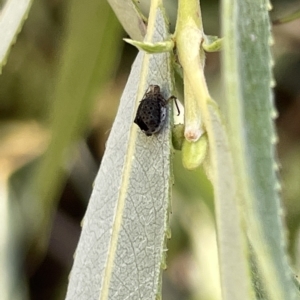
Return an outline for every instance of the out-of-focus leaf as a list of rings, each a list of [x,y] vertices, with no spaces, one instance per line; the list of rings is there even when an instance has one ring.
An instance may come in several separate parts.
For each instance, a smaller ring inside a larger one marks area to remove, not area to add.
[[[115,0],[107,0],[111,6],[115,13],[118,19],[127,33],[131,38],[131,39],[139,41],[143,41],[144,37],[146,33],[146,21],[138,7],[133,0],[121,0],[123,1]]]
[[[273,24],[276,25],[282,24],[294,21],[295,20],[300,18],[300,9],[288,15],[281,18],[277,19],[273,21]]]
[[[59,193],[65,178],[64,168],[69,152],[86,127],[89,115],[94,103],[96,93],[108,79],[113,69],[116,60],[120,54],[120,44],[116,43],[116,39],[121,42],[121,28],[110,7],[105,1],[94,1],[84,2],[80,0],[72,0],[70,4],[70,11],[65,42],[62,46],[62,52],[61,63],[53,96],[54,100],[51,123],[51,141],[46,153],[31,168],[27,168],[28,173],[24,176],[24,170],[13,175],[11,179],[11,202],[17,203],[22,214],[22,226],[20,236],[20,243],[26,243],[25,250],[30,247],[36,258],[34,262],[38,263],[38,257],[43,254],[48,241],[48,234],[50,230],[53,214],[56,208]],[[20,181],[20,177],[28,179]]]
[[[170,190],[172,185],[171,170],[171,137],[170,122],[165,126],[159,134],[148,137],[133,122],[137,106],[149,84],[159,84],[165,97],[169,96],[173,88],[171,74],[171,63],[170,54],[166,53],[151,55],[140,52],[134,63],[129,79],[121,99],[120,107],[108,140],[101,166],[84,220],[82,233],[76,253],[74,265],[72,269],[68,288],[67,299],[81,299],[154,299],[159,296],[161,285],[161,271],[165,264],[166,246],[166,237],[168,230],[168,213]],[[148,30],[146,41],[158,42],[166,38],[168,32],[159,1],[152,1]]]
[[[270,53],[271,38],[268,11],[269,2],[264,0],[256,1],[249,0],[241,1],[224,0],[222,13],[224,42],[223,65],[224,84],[226,92],[223,101],[225,101],[224,110],[229,128],[230,145],[234,160],[235,178],[238,188],[237,200],[239,201],[246,227],[246,232],[251,245],[251,253],[254,253],[260,278],[263,283],[264,291],[255,291],[266,299],[290,300],[296,298],[296,289],[293,283],[286,253],[286,243],[282,223],[280,201],[278,192],[279,184],[276,175],[275,151],[274,146],[276,139],[274,128],[273,119],[276,114],[273,102],[273,97],[271,89],[272,75],[271,71],[272,59]]]
[[[5,65],[9,51],[11,47],[15,42],[17,36],[21,29],[23,24],[26,19],[32,3],[32,0],[7,0],[4,6],[1,10],[0,15],[0,74],[2,69],[3,65]]]

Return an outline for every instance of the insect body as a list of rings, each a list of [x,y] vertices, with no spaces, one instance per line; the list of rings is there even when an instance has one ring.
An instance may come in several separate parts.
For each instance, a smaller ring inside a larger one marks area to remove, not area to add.
[[[134,121],[147,136],[151,136],[151,135],[160,131],[164,125],[166,120],[167,110],[167,105],[170,99],[176,99],[173,95],[167,100],[163,97],[160,91],[160,87],[157,85],[150,85],[145,94],[139,105],[136,116]],[[175,101],[178,111],[179,112],[178,104]]]

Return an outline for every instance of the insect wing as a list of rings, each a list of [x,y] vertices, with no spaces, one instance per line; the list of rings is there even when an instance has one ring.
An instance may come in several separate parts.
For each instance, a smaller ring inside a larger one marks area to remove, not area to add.
[[[164,123],[166,116],[166,109],[159,100],[155,97],[149,97],[142,100],[138,108],[138,109],[136,117],[134,121],[140,128],[143,131],[149,136],[157,132],[161,129],[164,124]]]

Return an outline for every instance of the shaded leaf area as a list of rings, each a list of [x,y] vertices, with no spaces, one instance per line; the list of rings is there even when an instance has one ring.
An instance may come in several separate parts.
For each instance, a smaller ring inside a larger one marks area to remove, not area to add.
[[[119,47],[112,47],[115,43],[111,36],[120,36],[121,28],[107,2],[90,2],[89,5],[75,0],[70,7],[69,21],[67,31],[67,37],[63,44],[61,63],[56,80],[55,89],[51,96],[54,100],[52,105],[50,131],[52,135],[49,146],[44,155],[12,176],[9,197],[10,206],[6,207],[9,223],[15,214],[20,220],[13,227],[15,232],[9,235],[13,249],[7,249],[13,272],[19,273],[20,277],[12,276],[11,286],[16,286],[15,280],[22,280],[24,265],[23,261],[25,256],[34,256],[35,260],[27,267],[31,273],[41,261],[48,244],[53,215],[57,208],[58,195],[61,193],[61,189],[66,179],[66,160],[71,161],[70,149],[79,139],[87,125],[87,121],[93,107],[96,93],[112,75],[114,68],[115,62],[119,54]],[[106,18],[99,18],[103,12]],[[21,257],[20,261],[13,258]]]
[[[73,1],[74,5],[70,7],[70,13],[68,37],[65,42],[62,55],[62,63],[57,78],[56,87],[53,95],[54,101],[52,109],[51,127],[52,137],[48,149],[36,168],[29,188],[33,194],[31,201],[35,201],[37,211],[41,205],[45,211],[55,209],[56,205],[55,199],[60,189],[65,177],[65,172],[63,168],[66,153],[69,153],[71,145],[77,141],[87,125],[87,119],[93,107],[96,91],[103,86],[111,74],[109,70],[118,56],[117,48],[110,45],[114,44],[111,35],[120,34],[120,27],[115,18],[112,23],[113,13],[106,3],[96,3],[92,2],[89,6],[78,1]],[[37,232],[47,224],[51,219],[41,217],[41,220],[37,217],[35,225]],[[100,13],[106,12],[106,18],[99,18]],[[85,14],[78,13],[86,10]],[[78,14],[82,19],[78,21]],[[86,23],[86,27],[81,25]]]

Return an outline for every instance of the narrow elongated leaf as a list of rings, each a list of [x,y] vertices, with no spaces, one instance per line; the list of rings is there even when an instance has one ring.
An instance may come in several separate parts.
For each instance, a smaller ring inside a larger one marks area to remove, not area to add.
[[[159,84],[165,97],[169,96],[172,89],[172,83],[170,71],[170,53],[151,55],[140,52],[134,63],[130,76],[123,94],[117,116],[110,134],[101,166],[84,220],[82,233],[76,253],[74,265],[72,270],[66,299],[81,299],[155,299],[156,295],[160,293],[161,272],[166,252],[165,240],[168,229],[168,211],[171,180],[170,167],[170,151],[171,147],[170,124],[166,125],[159,134],[148,137],[133,122],[137,106],[149,84]],[[168,33],[162,11],[153,4],[146,41],[158,42],[165,39]]]
[[[2,225],[2,230],[7,230],[6,235],[13,240],[6,248],[8,263],[2,266],[2,272],[7,276],[11,275],[13,289],[15,293],[17,286],[22,286],[21,278],[24,272],[24,263],[21,258],[25,257],[24,253],[30,248],[31,253],[35,255],[35,263],[39,264],[39,259],[45,253],[54,212],[56,209],[61,187],[64,183],[66,174],[61,167],[66,164],[66,159],[73,156],[69,152],[84,130],[95,99],[95,93],[106,83],[120,53],[121,45],[116,42],[121,40],[121,28],[108,4],[104,1],[90,1],[72,0],[70,4],[70,11],[66,28],[66,39],[61,47],[62,55],[57,76],[57,82],[53,96],[54,100],[51,116],[51,141],[46,153],[42,158],[19,170],[10,179],[9,203],[14,205],[10,211],[8,220],[14,222],[15,232],[11,231],[11,225]],[[8,299],[18,299],[13,295]],[[9,265],[12,271],[6,269]]]
[[[83,2],[79,0],[72,0],[67,31],[67,37],[62,48],[62,62],[57,77],[57,82],[53,96],[55,100],[52,109],[52,120],[51,127],[52,137],[46,153],[32,170],[31,176],[27,176],[26,188],[18,186],[18,173],[12,179],[12,193],[20,202],[25,211],[24,216],[30,220],[35,215],[35,222],[29,222],[31,242],[36,247],[44,250],[48,240],[47,233],[51,226],[53,211],[56,207],[57,196],[65,179],[65,175],[62,168],[66,160],[66,151],[70,151],[70,147],[79,137],[85,127],[95,99],[95,94],[103,85],[107,81],[110,74],[107,70],[111,70],[119,53],[118,45],[112,36],[117,37],[121,32],[121,28],[108,4],[104,1],[97,1]],[[99,18],[100,11],[105,17]],[[40,211],[49,212],[41,215]]]
[[[11,47],[15,42],[17,35],[21,29],[24,21],[27,17],[30,8],[33,0],[8,0],[5,4],[1,11],[0,16],[0,42],[1,40],[0,47],[0,73],[3,66],[6,62],[9,51]]]
[[[281,211],[278,190],[279,185],[276,176],[275,168],[276,168],[274,148],[276,137],[273,121],[275,114],[271,84],[272,80],[270,46],[271,38],[268,11],[268,2],[264,0],[256,1],[249,0],[241,1],[224,0],[222,15],[223,19],[224,49],[223,59],[224,65],[224,79],[226,94],[224,109],[229,126],[230,134],[230,144],[234,159],[235,177],[239,188],[237,197],[243,210],[249,240],[257,263],[264,289],[262,293],[265,299],[291,300],[296,298],[296,290],[293,284],[285,250],[285,238],[281,221]]]
[[[135,40],[142,41],[146,33],[146,26],[145,21],[142,14],[138,8],[138,7],[134,2],[134,0],[121,0],[123,1],[115,0],[107,0],[111,6],[115,13],[118,19],[130,37]]]
[[[183,67],[184,72],[185,90],[185,96],[186,114],[185,130],[187,128],[189,120],[190,129],[197,128],[200,115],[202,118],[203,125],[207,132],[209,144],[208,149],[208,158],[204,165],[214,188],[215,208],[218,244],[219,260],[223,300],[229,300],[241,299],[245,300],[252,299],[254,293],[252,291],[247,249],[247,240],[243,233],[242,219],[239,212],[239,204],[236,198],[236,193],[237,187],[234,176],[233,164],[226,129],[222,120],[218,106],[209,95],[203,72],[204,63],[203,65],[204,50],[199,48],[203,39],[201,12],[198,0],[193,0],[187,1],[181,0],[179,2],[177,25],[176,26],[176,42],[179,60]],[[183,153],[183,157],[186,155],[192,156],[191,150],[190,153]],[[200,147],[196,150],[200,151]]]

